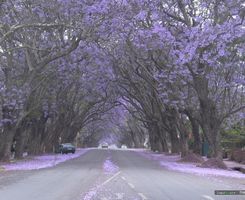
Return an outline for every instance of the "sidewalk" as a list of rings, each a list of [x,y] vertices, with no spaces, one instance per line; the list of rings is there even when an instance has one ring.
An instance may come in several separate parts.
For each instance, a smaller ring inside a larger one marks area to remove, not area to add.
[[[66,155],[58,154],[46,154],[39,156],[34,156],[30,158],[23,160],[15,160],[14,162],[6,163],[0,163],[0,170],[4,171],[21,170],[35,170],[52,167],[55,166],[60,163],[76,158],[87,152],[90,149],[77,149],[76,153],[74,154],[64,154]]]
[[[228,168],[229,169],[240,171],[240,172],[245,174],[245,165],[243,164],[228,160],[229,159],[224,159],[226,160],[223,160],[226,165]]]
[[[245,174],[243,174],[243,173],[233,169],[233,167],[244,167],[244,165],[230,161],[225,161],[229,169],[228,170],[211,168],[204,168],[198,167],[198,163],[183,162],[179,162],[180,158],[180,155],[171,155],[155,153],[150,151],[142,151],[137,153],[149,159],[157,162],[163,167],[170,170],[182,172],[186,173],[195,174],[201,176],[217,176],[231,178],[245,179]]]

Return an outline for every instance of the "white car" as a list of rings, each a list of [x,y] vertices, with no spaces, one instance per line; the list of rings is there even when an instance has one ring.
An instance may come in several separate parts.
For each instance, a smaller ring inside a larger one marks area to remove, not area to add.
[[[122,146],[121,144],[121,149],[127,149],[127,146],[123,144]]]
[[[102,143],[101,147],[104,148],[108,148],[108,144],[106,143]]]
[[[112,144],[108,147],[111,149],[117,149],[118,148],[116,144]]]

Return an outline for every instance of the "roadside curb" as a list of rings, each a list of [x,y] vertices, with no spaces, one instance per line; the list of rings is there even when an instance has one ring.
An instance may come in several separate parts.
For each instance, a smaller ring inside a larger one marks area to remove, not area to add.
[[[219,176],[231,178],[240,178],[238,179],[244,178],[244,173],[238,169],[231,168],[231,164],[236,164],[233,166],[237,166],[237,163],[229,163],[230,165],[228,165],[226,170],[213,168],[201,168],[197,167],[196,163],[180,163],[178,162],[179,156],[177,155],[172,156],[161,154],[157,154],[153,152],[151,153],[147,152],[149,153],[142,153],[140,154],[148,159],[153,160],[159,162],[160,166],[161,166],[169,170],[183,172],[191,174],[195,174],[201,176]]]
[[[1,166],[0,167],[0,172],[6,171],[5,170],[5,168]]]
[[[45,154],[31,157],[31,159],[15,160],[8,163],[0,164],[0,172],[2,171],[1,168],[5,170],[3,171],[22,170],[36,170],[43,169],[47,168],[54,167],[59,164],[70,160],[75,159],[81,156],[87,152],[88,150],[89,149],[86,149],[79,151],[75,154],[69,155]]]
[[[228,168],[228,169],[241,172],[241,173],[245,174],[245,165],[243,164],[228,160],[224,160],[224,162]]]

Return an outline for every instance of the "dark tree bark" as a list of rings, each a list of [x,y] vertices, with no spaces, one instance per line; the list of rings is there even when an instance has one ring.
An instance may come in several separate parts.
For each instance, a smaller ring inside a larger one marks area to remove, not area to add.
[[[197,119],[195,117],[192,110],[190,109],[186,109],[184,112],[188,117],[191,124],[192,130],[193,139],[194,139],[193,149],[192,149],[194,153],[199,154],[201,154],[202,146],[201,136],[200,134],[199,127],[199,123]]]
[[[2,111],[3,119],[8,119],[9,121],[4,124],[1,135],[1,139],[0,154],[0,160],[5,161],[9,161],[11,157],[11,147],[13,140],[15,132],[15,125],[13,122],[13,118],[14,108],[11,106],[10,106],[7,105],[2,107]]]
[[[193,151],[193,152],[197,154],[201,154],[202,145],[201,140],[200,132],[199,129],[199,125],[198,121],[194,119],[190,119],[191,124],[192,128],[192,132],[194,140]]]
[[[11,157],[11,146],[13,142],[14,134],[14,130],[12,126],[11,125],[7,125],[7,127],[6,125],[2,134],[1,140],[1,144],[0,159],[2,161],[9,161]]]
[[[222,158],[221,137],[220,132],[221,126],[221,122],[219,114],[214,101],[209,98],[208,85],[208,81],[206,78],[196,75],[194,78],[195,88],[198,95],[199,100],[200,104],[200,117],[199,121],[204,133],[207,137],[210,149],[210,156],[213,158],[223,159]]]
[[[170,133],[171,149],[171,153],[179,153],[180,151],[180,143],[177,132],[175,131],[177,130],[172,130]]]
[[[18,159],[23,158],[23,156],[24,150],[28,135],[27,130],[23,130],[20,128],[18,129],[17,130],[15,136],[16,144],[15,157]]]

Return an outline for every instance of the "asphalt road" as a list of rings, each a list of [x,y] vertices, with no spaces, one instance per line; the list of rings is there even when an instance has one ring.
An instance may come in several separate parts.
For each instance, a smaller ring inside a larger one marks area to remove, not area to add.
[[[225,200],[244,200],[245,196],[214,196],[214,190],[226,190],[237,189],[237,186],[245,188],[245,181],[241,180],[226,179],[205,177],[188,174],[166,170],[157,163],[140,156],[137,152],[125,150],[126,151],[116,150],[92,149],[78,158],[58,165],[55,167],[41,170],[23,171],[0,173],[0,199],[3,200],[115,200],[119,199],[132,200]],[[118,167],[118,171],[111,173],[105,173],[103,167],[104,161],[109,158]]]

